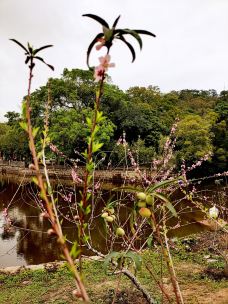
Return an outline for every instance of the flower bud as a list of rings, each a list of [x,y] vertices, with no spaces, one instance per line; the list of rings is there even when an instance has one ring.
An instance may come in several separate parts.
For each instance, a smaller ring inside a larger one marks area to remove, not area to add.
[[[72,292],[73,296],[77,297],[78,299],[82,300],[82,294],[77,290],[73,290]]]
[[[35,170],[35,168],[34,164],[29,164],[29,169],[31,170]]]
[[[218,208],[216,208],[215,204],[213,207],[209,209],[209,214],[210,218],[216,219],[217,218],[218,218],[219,211]]]
[[[55,231],[52,229],[48,229],[47,232],[48,236],[49,235],[55,234]]]

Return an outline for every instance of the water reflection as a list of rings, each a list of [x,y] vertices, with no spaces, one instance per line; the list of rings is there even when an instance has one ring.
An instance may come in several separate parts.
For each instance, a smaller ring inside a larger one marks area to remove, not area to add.
[[[46,261],[45,256],[47,255],[47,251],[52,241],[45,232],[47,223],[41,223],[39,219],[39,210],[29,196],[24,187],[21,188],[17,193],[13,199],[13,195],[17,192],[18,184],[9,183],[1,184],[0,193],[0,266],[22,265],[34,263],[35,264]],[[9,225],[3,216],[3,210],[11,203],[8,214],[12,225]],[[52,260],[56,259],[58,255],[57,251],[53,250],[51,258]]]
[[[38,264],[61,259],[61,254],[55,238],[47,234],[47,230],[51,227],[48,221],[40,217],[40,210],[35,199],[37,193],[35,188],[28,183],[23,185],[18,189],[20,181],[12,182],[5,180],[0,180],[0,267],[31,264]],[[170,236],[181,236],[207,229],[196,221],[202,219],[202,215],[197,209],[191,209],[191,206],[186,206],[186,202],[182,201],[178,208],[184,210],[181,222],[181,228],[170,230]],[[91,233],[91,237],[94,241],[95,247],[100,251],[106,252],[106,242],[104,234],[103,222],[101,218],[97,218],[94,223]],[[63,218],[63,232],[69,240],[74,241],[77,237],[77,232],[75,224],[70,222]],[[4,209],[10,205],[8,215],[11,221],[11,225],[8,224],[3,215]],[[121,215],[122,219],[127,218],[127,214],[123,211]],[[85,249],[85,254],[93,254]],[[175,220],[171,225],[175,226]],[[67,217],[66,212],[63,216]],[[64,214],[64,205],[62,211]]]
[[[41,212],[38,206],[35,198],[37,193],[35,188],[28,184],[24,185],[19,188],[19,184],[5,181],[0,184],[0,267],[4,267],[18,265],[36,264],[48,262],[50,261],[61,260],[61,253],[55,237],[48,235],[47,230],[51,227],[48,221],[39,216]],[[100,218],[96,218],[93,227],[95,228],[91,230],[91,237],[96,244],[97,249],[104,252],[106,247],[102,221]],[[62,211],[64,216],[62,224],[63,228],[63,234],[66,235],[68,240],[72,241],[76,240],[78,235],[75,223],[66,220],[68,216],[64,210],[65,206],[62,206]],[[11,222],[9,226],[4,218],[4,209],[10,205],[8,212],[8,217]],[[84,248],[83,254],[90,255],[93,253]]]

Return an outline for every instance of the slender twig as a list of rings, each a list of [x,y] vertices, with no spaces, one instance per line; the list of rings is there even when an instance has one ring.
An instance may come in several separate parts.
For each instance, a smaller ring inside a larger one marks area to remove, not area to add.
[[[171,266],[172,258],[170,261],[171,256],[169,251],[168,253],[167,250],[164,246],[164,242],[163,242],[161,234],[160,229],[156,221],[156,219],[154,213],[152,212],[151,218],[154,224],[157,240],[159,241],[164,258],[166,262],[167,266],[170,276],[173,287],[174,292],[176,299],[176,303],[179,304],[184,304],[182,296],[180,292],[179,284],[178,284],[173,266],[173,263]]]
[[[62,251],[74,277],[77,288],[77,296],[82,299],[86,302],[90,301],[89,300],[87,293],[76,268],[73,260],[70,254],[65,241],[64,236],[63,238],[61,227],[58,222],[54,212],[52,204],[49,200],[46,190],[45,186],[40,169],[37,155],[36,150],[34,138],[32,131],[31,114],[30,116],[31,110],[30,102],[31,96],[31,86],[32,82],[33,74],[32,75],[34,65],[33,64],[33,58],[31,58],[31,63],[29,67],[29,75],[28,90],[28,94],[26,100],[26,111],[27,129],[29,140],[29,145],[33,160],[35,170],[37,178],[37,183],[40,189],[40,193],[42,198],[45,203],[46,209],[52,226],[53,232],[58,237],[58,241],[61,247]]]
[[[162,295],[163,293],[169,302],[170,304],[171,302],[171,301],[170,297],[167,293],[162,283],[160,282],[159,281],[156,277],[154,273],[152,271],[147,264],[145,266],[148,271],[151,275],[156,283],[158,285],[162,292]]]

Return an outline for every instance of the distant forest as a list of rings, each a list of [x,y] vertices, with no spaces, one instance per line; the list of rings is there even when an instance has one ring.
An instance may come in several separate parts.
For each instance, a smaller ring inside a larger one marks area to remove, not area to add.
[[[123,166],[124,150],[126,146],[118,145],[125,137],[127,145],[140,165],[150,167],[152,160],[161,158],[164,151],[164,145],[174,124],[178,124],[175,130],[170,139],[175,143],[173,147],[172,166],[179,170],[183,159],[189,167],[207,154],[213,154],[194,174],[208,175],[228,170],[228,91],[224,90],[218,94],[215,90],[196,90],[188,89],[166,93],[162,93],[157,86],[140,87],[136,86],[130,88],[125,92],[121,90],[109,80],[105,85],[101,105],[101,109],[106,117],[99,134],[100,141],[104,143],[102,149],[108,156],[105,166],[109,162],[116,166]],[[79,69],[69,70],[65,69],[61,78],[52,78],[46,86],[42,86],[31,95],[32,115],[33,125],[39,127],[39,133],[36,138],[38,147],[43,128],[48,95],[48,86],[50,90],[49,97],[51,101],[49,112],[49,135],[51,143],[57,146],[60,151],[69,158],[80,159],[80,153],[86,149],[86,139],[88,132],[86,118],[91,116],[95,98],[96,84],[93,80],[92,72]],[[0,124],[0,152],[2,158],[20,160],[30,158],[26,133],[19,125],[21,114],[13,111],[5,114],[8,121]],[[47,148],[47,157],[61,162],[62,158]],[[96,158],[101,158],[103,154],[101,153]]]

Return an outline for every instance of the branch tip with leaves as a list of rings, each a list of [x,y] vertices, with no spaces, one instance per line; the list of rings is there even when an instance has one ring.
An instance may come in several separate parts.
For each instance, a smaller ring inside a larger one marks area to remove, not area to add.
[[[35,65],[34,60],[38,60],[42,62],[46,65],[52,70],[54,71],[54,67],[51,65],[45,62],[43,58],[39,56],[36,56],[36,54],[45,49],[51,47],[53,47],[53,45],[46,45],[36,49],[32,48],[34,47],[30,45],[28,41],[27,46],[27,48],[21,43],[15,39],[9,39],[14,42],[22,48],[25,52],[26,57],[25,64],[28,64],[29,62],[29,67],[31,67],[33,69]]]
[[[131,53],[132,57],[132,61],[133,63],[136,57],[135,51],[132,45],[125,39],[125,35],[130,35],[134,38],[136,39],[139,44],[140,49],[142,49],[142,40],[140,36],[141,35],[148,35],[153,37],[157,36],[149,31],[134,29],[132,30],[127,28],[123,29],[116,29],[116,27],[120,18],[120,15],[116,18],[111,28],[109,26],[107,22],[102,18],[96,15],[92,14],[84,14],[83,16],[91,18],[98,22],[102,27],[103,31],[97,34],[90,44],[87,51],[87,64],[90,69],[89,62],[89,58],[91,51],[96,43],[100,41],[101,43],[102,41],[102,46],[106,46],[109,53],[109,50],[112,45],[114,40],[117,39],[121,40],[129,49]]]

